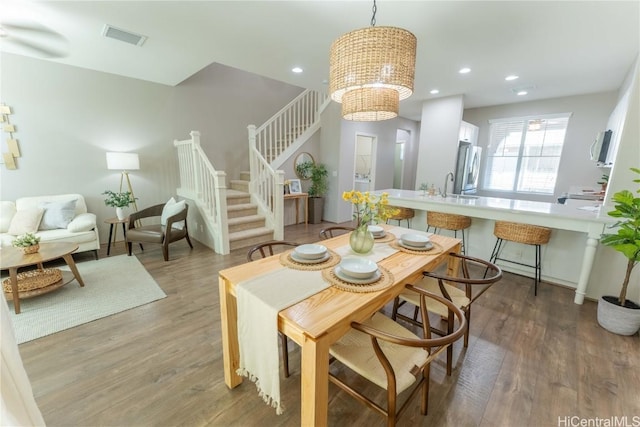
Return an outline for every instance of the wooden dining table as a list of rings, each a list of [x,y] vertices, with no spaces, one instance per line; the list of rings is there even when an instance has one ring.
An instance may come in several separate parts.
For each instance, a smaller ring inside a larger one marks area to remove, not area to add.
[[[329,347],[349,331],[352,322],[363,322],[402,292],[406,283],[411,283],[421,279],[423,271],[432,270],[447,262],[447,274],[457,275],[459,264],[458,258],[448,256],[452,252],[459,253],[461,249],[461,239],[432,234],[431,239],[438,249],[422,256],[399,251],[377,263],[391,272],[394,278],[393,285],[377,292],[360,293],[345,291],[332,286],[280,311],[278,315],[278,330],[295,342],[301,347],[301,426],[327,426],[328,400]],[[237,325],[236,284],[275,270],[285,268],[279,261],[279,254],[219,271],[219,287],[225,383],[230,389],[242,384],[243,378],[236,374],[240,361]],[[345,234],[320,242],[326,247],[334,250],[348,245],[349,235]],[[399,237],[399,228],[386,225],[386,229]]]

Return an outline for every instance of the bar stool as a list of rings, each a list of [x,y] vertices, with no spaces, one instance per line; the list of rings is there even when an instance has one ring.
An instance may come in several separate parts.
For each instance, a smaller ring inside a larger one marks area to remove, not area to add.
[[[387,221],[392,220],[397,220],[399,226],[402,220],[407,220],[407,227],[410,228],[410,219],[415,216],[415,210],[411,208],[402,207],[394,206],[387,206],[391,209],[396,209],[400,211],[397,214],[389,218]]]
[[[461,231],[462,237],[462,253],[466,255],[466,246],[465,229],[469,228],[471,224],[471,218],[466,216],[454,214],[428,211],[427,214],[427,232],[429,232],[431,227],[435,228],[433,233],[437,233],[439,229],[449,230],[454,232],[454,237],[457,237],[457,231]]]
[[[551,233],[551,229],[545,227],[502,221],[495,221],[494,234],[497,238],[490,260],[490,262],[495,262],[499,260],[528,267],[534,268],[535,272],[534,281],[534,295],[537,295],[537,290],[538,284],[541,280],[541,245],[548,243]],[[502,249],[504,241],[508,241],[535,246],[535,264],[531,265],[498,257]]]

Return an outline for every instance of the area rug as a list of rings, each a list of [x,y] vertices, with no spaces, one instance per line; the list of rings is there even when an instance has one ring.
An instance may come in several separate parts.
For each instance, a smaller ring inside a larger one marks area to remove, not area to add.
[[[18,344],[29,341],[86,323],[164,298],[165,294],[135,256],[120,255],[93,261],[75,263],[86,286],[82,287],[74,280],[53,292],[27,299],[20,299],[21,313],[15,314],[12,301],[8,305]],[[69,271],[69,267],[65,265],[58,268]]]

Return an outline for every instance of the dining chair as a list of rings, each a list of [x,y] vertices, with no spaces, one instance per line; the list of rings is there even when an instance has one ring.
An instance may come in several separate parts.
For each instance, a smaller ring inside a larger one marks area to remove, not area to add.
[[[265,242],[254,246],[249,249],[247,253],[247,261],[251,262],[256,259],[269,257],[275,254],[299,245],[298,243],[294,242],[275,240]],[[282,357],[285,377],[290,377],[288,358],[288,340],[286,336],[279,332],[282,349]]]
[[[464,312],[467,323],[467,328],[464,334],[464,348],[468,347],[471,312],[472,303],[502,278],[502,270],[497,265],[485,260],[457,253],[450,253],[449,255],[460,259],[460,267],[462,275],[458,277],[453,277],[432,272],[423,272],[423,278],[414,286],[444,298],[452,303]],[[422,326],[423,322],[417,318],[420,313],[422,319],[427,319],[419,312],[420,300],[413,293],[403,292],[394,301],[391,318],[395,320],[399,318],[418,326]],[[431,331],[444,337],[453,330],[453,319],[448,315],[446,306],[434,301],[427,301],[427,311],[439,315],[441,319],[447,323],[446,330],[431,327]],[[407,303],[414,305],[413,316],[410,317],[399,312],[399,308]],[[451,375],[452,367],[452,347],[448,347],[447,352],[447,375]],[[461,285],[463,289],[455,285]]]
[[[425,320],[422,326],[421,337],[379,312],[375,313],[372,318],[362,323],[352,322],[350,330],[338,341],[330,347],[331,363],[337,361],[381,388],[387,391],[386,408],[367,397],[330,371],[329,380],[365,405],[387,419],[387,426],[395,426],[397,419],[407,407],[418,391],[422,389],[421,414],[426,415],[428,410],[430,364],[440,353],[463,335],[466,328],[466,319],[461,309],[451,302],[440,296],[435,295],[415,286],[408,284],[405,291],[415,295]],[[452,322],[457,318],[458,327],[442,337],[433,338],[426,309],[428,299],[445,307]],[[407,398],[398,410],[398,396],[411,388]]]
[[[355,228],[346,226],[332,226],[321,229],[319,233],[319,237],[324,240],[355,230]]]

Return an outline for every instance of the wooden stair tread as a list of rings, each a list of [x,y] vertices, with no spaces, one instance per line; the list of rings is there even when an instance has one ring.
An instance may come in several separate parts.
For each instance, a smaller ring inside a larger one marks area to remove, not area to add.
[[[262,215],[256,215],[258,214],[254,215],[250,215],[233,218],[229,218],[228,221],[229,225],[237,225],[237,224],[250,222],[263,220],[266,218]]]
[[[229,233],[229,242],[250,238],[265,235],[270,235],[274,232],[272,229],[265,227],[261,227],[257,228],[252,229]]]
[[[251,194],[243,191],[242,191],[231,189],[227,189],[227,198],[236,198],[249,197],[250,195]]]
[[[231,205],[227,206],[227,210],[230,211],[243,210],[248,209],[257,208],[257,205],[253,203],[245,203],[241,204]]]

